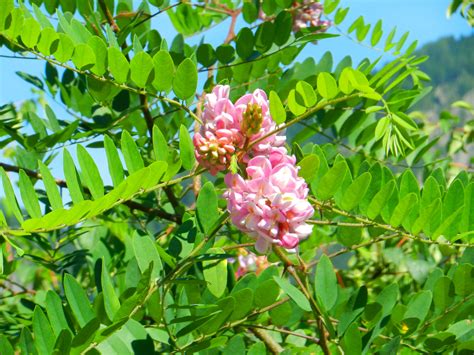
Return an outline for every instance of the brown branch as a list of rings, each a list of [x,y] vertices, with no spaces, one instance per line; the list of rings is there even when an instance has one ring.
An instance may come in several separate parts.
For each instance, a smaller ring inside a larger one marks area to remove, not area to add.
[[[259,327],[250,327],[249,331],[253,333],[256,337],[263,341],[263,342],[268,349],[272,354],[279,354],[285,350],[263,329]]]

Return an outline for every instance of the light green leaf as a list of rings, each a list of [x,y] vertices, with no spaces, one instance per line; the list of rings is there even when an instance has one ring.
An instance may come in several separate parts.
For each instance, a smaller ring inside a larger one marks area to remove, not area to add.
[[[169,148],[168,143],[166,139],[161,131],[158,126],[155,125],[153,128],[153,148],[155,156],[156,161],[167,161],[169,156]]]
[[[163,268],[160,256],[154,242],[148,234],[142,234],[137,231],[133,236],[133,247],[134,253],[140,269],[142,273],[149,268],[151,262],[153,266],[151,277],[154,280],[160,277],[161,272]]]
[[[219,218],[218,204],[218,200],[216,192],[213,183],[207,181],[202,187],[199,193],[196,203],[196,210],[198,221],[202,228],[204,233],[208,235],[212,228]]]
[[[34,310],[33,317],[33,328],[35,339],[35,343],[38,350],[41,354],[48,354],[52,352],[54,345],[55,339],[53,335],[53,331],[49,322],[42,309],[37,305]]]
[[[104,145],[106,153],[109,172],[113,183],[114,187],[117,187],[123,181],[124,177],[124,173],[122,163],[120,159],[118,151],[112,139],[108,135],[104,135]]]
[[[3,168],[0,165],[0,172],[2,179],[3,188],[5,196],[5,204],[13,214],[20,224],[23,223],[24,220],[21,212],[11,183],[8,177]]]
[[[304,105],[309,108],[315,105],[317,101],[317,97],[315,92],[313,88],[310,84],[305,81],[299,81],[296,85],[296,94],[300,94],[299,95],[303,100]]]
[[[184,125],[181,125],[179,133],[179,145],[180,153],[182,164],[185,169],[190,170],[194,167],[195,162],[194,147],[192,140],[187,129]]]
[[[390,219],[390,224],[394,227],[398,227],[409,213],[418,200],[415,193],[409,193],[400,200],[398,204],[395,208]]]
[[[288,107],[292,113],[296,116],[300,116],[306,112],[306,107],[302,105],[298,102],[297,97],[296,90],[292,89],[289,93],[287,101],[288,103]]]
[[[68,302],[74,316],[79,324],[80,327],[83,327],[95,317],[94,311],[92,310],[90,301],[87,296],[81,285],[77,282],[73,276],[69,274],[65,274],[64,279],[64,291]]]
[[[130,174],[131,174],[143,168],[144,166],[144,162],[139,150],[135,142],[128,131],[124,130],[121,137],[121,148],[127,168]]]
[[[192,60],[187,58],[182,61],[178,67],[175,75],[173,78],[173,90],[177,97],[183,100],[186,100],[192,97],[196,93],[198,79],[196,66]]]
[[[50,27],[45,27],[41,32],[39,41],[37,45],[37,48],[39,52],[47,56],[51,55],[51,47],[54,42],[59,40],[59,36],[57,32],[52,28]]]
[[[55,57],[59,62],[64,63],[68,62],[71,58],[73,54],[74,50],[74,43],[67,35],[63,33],[59,33],[59,40],[55,49],[53,53]]]
[[[317,265],[315,276],[315,293],[317,298],[327,312],[336,304],[337,300],[338,293],[337,284],[337,280],[332,263],[327,255],[323,254]]]
[[[59,209],[63,208],[62,200],[55,180],[50,171],[46,165],[40,161],[38,161],[39,168],[49,201],[51,205],[52,209]]]
[[[79,163],[81,170],[81,174],[83,178],[86,185],[90,191],[93,198],[97,200],[104,195],[104,185],[97,166],[90,155],[84,147],[78,144],[77,149],[77,155]]]
[[[373,30],[371,40],[371,45],[375,47],[379,42],[383,34],[382,27],[382,20],[378,20],[378,21],[374,27]]]
[[[278,124],[284,123],[286,120],[286,111],[278,95],[274,90],[270,91],[269,99],[270,113],[272,117],[273,120]]]
[[[210,293],[212,293],[215,297],[220,298],[224,293],[227,286],[227,259],[219,259],[215,260],[209,260],[203,261],[203,270],[204,278],[207,283],[207,287]],[[207,251],[207,254],[225,254],[224,250],[220,248],[212,248]]]
[[[175,69],[173,61],[170,55],[167,51],[160,50],[155,54],[153,58],[155,74],[153,84],[154,87],[159,91],[169,92],[172,88],[173,78],[175,74]]]
[[[108,67],[110,72],[113,76],[116,81],[120,84],[125,83],[128,79],[128,75],[130,68],[129,63],[126,58],[121,51],[121,50],[115,47],[108,47]]]
[[[91,69],[95,65],[96,61],[96,57],[94,52],[90,46],[81,42],[80,44],[76,45],[72,58],[74,65],[80,70],[86,70]]]
[[[32,183],[30,179],[23,170],[20,170],[19,175],[19,188],[23,203],[29,215],[33,218],[37,218],[41,217],[41,212],[38,198]]]
[[[296,303],[296,305],[305,311],[311,311],[311,307],[309,302],[302,292],[294,286],[287,280],[277,276],[273,276],[274,279],[285,293]]]
[[[269,279],[259,284],[255,291],[254,300],[256,307],[263,308],[269,306],[277,300],[280,293],[280,287],[273,279]],[[239,304],[236,305],[239,307]]]
[[[154,64],[153,60],[149,54],[143,51],[141,51],[135,55],[132,59],[130,63],[131,78],[137,86],[141,88],[145,88],[149,82],[153,80],[153,76]]]
[[[317,174],[319,169],[320,161],[318,156],[314,154],[310,154],[302,159],[297,165],[301,168],[298,172],[298,175],[304,179],[307,183],[311,183],[312,182],[317,178]]]
[[[323,72],[318,75],[317,80],[317,87],[318,91],[321,95],[323,98],[328,99],[334,98],[338,93],[339,92],[336,81],[332,75],[328,73],[324,72]]]
[[[38,42],[41,30],[41,27],[39,23],[33,18],[27,18],[24,22],[22,31],[21,32],[21,39],[24,44],[29,48],[34,48]]]
[[[46,294],[46,298],[45,302],[46,306],[46,311],[55,335],[59,335],[62,330],[69,330],[69,326],[65,317],[62,303],[61,298],[53,291],[49,290]]]
[[[120,307],[120,302],[117,296],[110,276],[105,263],[104,259],[102,259],[102,263],[101,282],[102,290],[104,297],[104,302],[105,310],[107,315],[110,320],[114,320],[114,316]]]
[[[343,161],[342,161],[335,164],[319,181],[316,186],[316,195],[319,199],[323,200],[327,200],[331,198],[338,190],[342,184],[344,180],[345,175],[347,171],[347,164]]]
[[[93,36],[88,39],[87,43],[94,53],[95,59],[94,65],[90,68],[91,72],[95,74],[100,76],[104,75],[107,70],[107,47],[104,41],[100,37],[96,36]]]
[[[79,181],[79,176],[78,174],[72,158],[69,152],[64,148],[63,155],[63,163],[64,173],[69,192],[72,200],[74,204],[76,204],[84,200],[82,192],[82,187]]]
[[[349,211],[357,207],[360,202],[364,196],[370,184],[372,178],[370,172],[365,172],[355,179],[347,189],[344,193],[343,198],[341,202],[341,206],[344,210]]]

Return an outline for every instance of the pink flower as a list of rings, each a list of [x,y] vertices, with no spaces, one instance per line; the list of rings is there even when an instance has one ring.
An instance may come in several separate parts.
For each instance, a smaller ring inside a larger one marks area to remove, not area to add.
[[[297,175],[297,169],[295,165],[295,158],[287,155],[285,148],[278,148],[270,151],[269,156],[259,156],[252,158],[249,162],[246,170],[248,178],[246,179],[237,174],[227,174],[225,179],[228,189],[224,196],[228,199],[228,208],[233,222],[236,227],[256,239],[256,249],[260,252],[266,252],[274,243],[288,249],[294,249],[298,244],[300,240],[312,233],[312,226],[305,222],[313,215],[314,210],[307,200],[308,189],[304,180]]]
[[[264,136],[275,130],[277,126],[270,115],[269,104],[266,93],[263,90],[257,89],[251,94],[247,94],[238,99],[235,103],[235,115],[241,126],[241,129],[248,139],[249,143],[255,142]],[[250,150],[244,158],[244,161],[248,161],[251,158],[258,155],[265,155],[269,153],[273,147],[282,147],[286,141],[286,137],[278,134],[273,134],[256,143]]]
[[[217,85],[210,94],[206,94],[206,99],[202,116],[203,123],[199,132],[194,135],[193,141],[196,149],[195,154],[196,158],[201,165],[210,170],[211,174],[215,175],[218,172],[227,169],[230,163],[232,155],[243,145],[244,139],[240,129],[240,124],[236,118],[234,106],[228,97],[230,88],[227,86]]]

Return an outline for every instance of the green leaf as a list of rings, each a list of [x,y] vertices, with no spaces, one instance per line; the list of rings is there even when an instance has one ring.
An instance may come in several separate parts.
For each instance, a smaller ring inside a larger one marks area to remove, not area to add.
[[[342,70],[342,71],[339,77],[339,87],[341,91],[342,92],[347,95],[352,93],[354,89],[353,85],[352,84],[352,72],[353,68],[347,67]]]
[[[235,300],[236,306],[232,314],[229,319],[230,323],[231,322],[242,319],[252,310],[254,309],[253,302],[254,304],[254,293],[252,289],[248,288],[245,288],[238,291],[230,293]]]
[[[272,279],[268,279],[263,282],[256,288],[254,298],[255,305],[260,308],[263,308],[271,305],[277,300],[280,293],[280,288],[278,284]],[[239,305],[237,303],[237,308]]]
[[[95,59],[94,65],[90,68],[91,72],[99,76],[103,76],[107,70],[107,47],[104,41],[100,37],[96,36],[93,36],[88,39],[87,43],[94,53]]]
[[[219,259],[215,260],[209,260],[203,261],[203,270],[204,278],[207,283],[207,287],[210,293],[219,298],[223,295],[227,286],[227,259]],[[212,248],[207,251],[208,254],[225,254],[224,250],[220,248]]]
[[[474,291],[474,267],[470,264],[461,264],[457,266],[457,267],[454,273],[453,280],[456,294],[464,297],[473,293]]]
[[[86,185],[90,191],[93,198],[96,200],[104,195],[104,185],[97,166],[90,155],[84,147],[78,144],[77,149],[77,155],[81,171],[82,176]]]
[[[55,180],[50,171],[46,165],[39,160],[38,163],[43,182],[45,186],[46,192],[51,205],[52,209],[59,209],[63,208],[62,200]]]
[[[197,61],[205,67],[209,67],[213,65],[216,61],[217,60],[216,53],[212,45],[205,43],[201,43],[196,51],[196,55]]]
[[[431,205],[426,208],[422,209],[418,217],[413,224],[411,228],[411,232],[414,234],[417,234],[421,232],[425,227],[429,221],[432,216],[436,214],[441,205],[440,199],[436,199]]]
[[[285,45],[288,41],[290,37],[292,29],[293,22],[293,18],[290,12],[285,11],[281,11],[277,16],[274,23],[277,30],[275,34],[274,41],[275,45],[281,46]]]
[[[217,47],[216,52],[217,59],[223,64],[227,64],[231,62],[235,59],[235,51],[233,47],[228,44],[224,44]]]
[[[308,83],[304,81],[299,81],[296,85],[296,92],[303,100],[304,106],[308,107],[308,108],[313,106],[315,105],[317,101],[317,97],[315,92],[312,86]]]
[[[32,335],[30,331],[27,327],[24,327],[21,332],[20,337],[19,343],[19,347],[21,351],[21,354],[35,355],[39,354],[38,353],[36,349]]]
[[[82,192],[82,186],[80,185],[79,178],[74,162],[69,152],[64,148],[63,155],[63,163],[64,173],[69,192],[69,193],[74,204],[76,204],[84,200]]]
[[[59,41],[52,52],[57,60],[62,63],[64,63],[68,62],[71,58],[73,54],[74,50],[74,43],[68,36],[63,33],[59,33]]]
[[[24,22],[23,27],[21,33],[21,39],[24,44],[29,48],[34,48],[38,42],[41,30],[41,27],[39,23],[33,18],[27,18]]]
[[[4,169],[0,165],[0,173],[2,178],[2,182],[5,196],[5,203],[8,208],[13,214],[20,224],[23,223],[24,220],[17,201],[13,188],[9,179]]]
[[[108,47],[108,67],[110,72],[113,76],[117,83],[122,84],[128,81],[128,75],[130,68],[129,63],[123,53],[118,48],[114,47]]]
[[[400,200],[398,204],[395,208],[390,219],[390,224],[394,227],[398,227],[409,213],[418,200],[415,193],[409,193]]]
[[[474,230],[474,182],[470,182],[465,189],[464,198],[464,206],[463,213],[461,219],[460,231],[465,232]]]
[[[332,75],[328,73],[324,72],[323,72],[318,75],[317,80],[317,87],[318,91],[323,98],[328,99],[334,98],[338,93],[338,89],[336,81]]]
[[[378,21],[374,27],[373,30],[371,40],[371,45],[374,47],[378,44],[383,34],[382,27],[382,20],[378,20]]]
[[[295,302],[297,306],[305,311],[311,312],[311,307],[309,302],[306,298],[303,293],[294,286],[290,284],[288,280],[275,276],[274,275],[274,279],[285,293]]]
[[[253,53],[254,43],[255,45],[255,39],[253,34],[251,30],[247,27],[243,27],[239,32],[236,38],[236,51],[239,57],[245,60]]]
[[[104,297],[104,304],[106,313],[109,319],[112,320],[114,319],[114,316],[120,307],[120,302],[117,296],[110,276],[105,263],[104,259],[102,259],[102,263],[101,282],[102,290]]]
[[[148,53],[141,51],[135,55],[132,59],[130,63],[131,78],[136,85],[140,88],[145,88],[149,82],[153,80],[153,76],[154,64],[152,57]]]
[[[175,69],[173,61],[170,55],[167,51],[160,50],[154,55],[153,59],[155,71],[155,74],[153,82],[153,86],[159,91],[169,92],[172,88],[173,78],[175,74]]]
[[[54,350],[53,354],[55,355],[60,354],[69,354],[70,352],[71,347],[72,343],[72,335],[71,331],[63,329],[59,334],[54,345]]]
[[[433,300],[437,314],[442,312],[453,303],[455,296],[455,289],[453,283],[449,277],[443,276],[437,280],[433,289]]]
[[[158,126],[155,125],[153,128],[153,149],[155,156],[155,160],[158,161],[167,161],[169,156],[169,150],[168,143],[166,139],[161,131]]]
[[[45,27],[41,32],[39,41],[37,44],[37,48],[39,52],[49,57],[52,53],[52,44],[59,40],[59,36],[57,32],[53,28],[49,27]]]
[[[53,331],[49,322],[42,309],[37,305],[34,310],[33,317],[33,328],[35,339],[35,344],[38,350],[42,354],[48,354],[52,352],[54,345],[55,339],[53,335]]]
[[[300,116],[306,112],[306,107],[302,105],[298,102],[297,97],[296,90],[292,90],[289,92],[288,99],[288,107],[292,113],[296,116]]]
[[[153,267],[151,277],[154,280],[160,277],[161,272],[163,268],[160,256],[154,242],[148,234],[142,234],[137,231],[133,236],[133,247],[134,253],[140,269],[144,273],[148,269],[151,263],[153,263]]]
[[[431,291],[425,290],[426,291],[421,291],[414,295],[407,306],[407,309],[404,315],[405,320],[412,318],[419,320],[418,326],[425,319],[429,311],[431,305],[432,299],[432,295]]]
[[[135,142],[128,131],[124,130],[121,137],[121,148],[127,168],[130,174],[131,174],[143,168],[144,168],[144,163],[139,150]]]
[[[179,144],[180,154],[183,166],[187,170],[191,170],[194,166],[195,162],[194,147],[192,140],[187,129],[184,125],[181,125],[179,133]]]
[[[298,175],[304,179],[309,184],[316,180],[318,171],[319,169],[320,161],[318,156],[314,154],[310,154],[302,159],[297,165],[301,168],[298,172]]]
[[[362,346],[362,337],[357,324],[353,322],[347,329],[342,339],[342,343],[345,354],[361,354]]]
[[[284,123],[286,120],[286,111],[278,95],[274,90],[270,91],[269,99],[270,113],[273,120],[278,124]]]
[[[343,198],[341,202],[341,206],[344,210],[349,211],[357,207],[360,202],[366,193],[369,186],[372,178],[370,172],[365,172],[356,178],[349,186],[344,193]]]
[[[60,334],[62,330],[69,330],[69,326],[65,317],[62,303],[61,298],[53,291],[49,290],[46,294],[46,298],[45,302],[46,306],[46,311],[49,319],[51,323],[52,328],[56,336]]]
[[[219,218],[218,201],[217,195],[214,186],[214,184],[210,182],[206,182],[202,187],[199,193],[196,203],[196,210],[198,221],[202,228],[203,232],[207,235],[212,229],[212,228]]]
[[[106,153],[107,158],[108,168],[114,187],[118,187],[124,178],[124,173],[122,163],[120,159],[118,151],[112,139],[108,135],[104,135],[104,145]]]
[[[15,355],[14,350],[11,344],[8,339],[5,335],[0,335],[0,353],[4,355]],[[1,22],[1,17],[0,20]],[[1,30],[1,26],[0,28]]]
[[[86,70],[91,69],[95,65],[96,61],[96,57],[94,52],[90,46],[83,43],[79,43],[75,48],[73,53],[72,60],[77,69],[82,70]]]
[[[85,292],[80,285],[71,274],[65,274],[64,279],[64,289],[65,295],[71,308],[72,312],[80,327],[83,327],[95,317],[95,315],[91,307],[90,302]]]
[[[38,198],[32,183],[30,179],[24,171],[25,170],[20,170],[19,175],[19,188],[23,203],[29,215],[33,218],[37,218],[41,217],[41,212]]]
[[[198,79],[196,66],[192,60],[186,57],[179,65],[173,78],[173,90],[177,97],[183,100],[186,100],[192,97],[196,93]]]
[[[338,295],[337,280],[332,263],[327,255],[323,254],[317,265],[315,276],[315,293],[317,298],[326,311],[329,311],[336,304]]]
[[[6,23],[6,20],[11,13],[14,9],[15,8],[13,0],[0,0],[0,31],[4,31]]]
[[[319,199],[324,200],[328,200],[338,191],[341,186],[347,171],[347,164],[342,161],[335,164],[319,181],[316,186],[316,195]]]

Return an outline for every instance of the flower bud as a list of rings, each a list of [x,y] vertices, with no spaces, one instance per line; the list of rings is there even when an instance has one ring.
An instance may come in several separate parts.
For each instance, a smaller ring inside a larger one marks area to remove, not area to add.
[[[242,132],[248,137],[257,134],[260,130],[262,126],[263,119],[262,110],[261,106],[256,103],[249,103],[246,109],[243,114],[243,119],[241,125]]]

